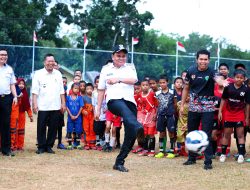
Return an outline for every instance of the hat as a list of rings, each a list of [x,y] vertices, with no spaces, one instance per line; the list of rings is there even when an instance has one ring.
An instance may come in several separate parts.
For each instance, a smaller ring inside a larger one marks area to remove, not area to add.
[[[122,51],[127,54],[128,52],[126,48],[121,44],[114,46],[112,54],[117,53],[121,51]]]

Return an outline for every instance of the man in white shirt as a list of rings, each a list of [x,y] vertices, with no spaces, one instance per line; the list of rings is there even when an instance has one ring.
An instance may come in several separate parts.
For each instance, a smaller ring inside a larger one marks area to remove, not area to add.
[[[125,159],[131,150],[134,144],[135,140],[142,141],[144,137],[144,131],[142,126],[137,120],[137,112],[136,103],[134,99],[134,89],[133,85],[137,82],[137,74],[134,65],[126,63],[127,51],[123,45],[118,45],[113,48],[112,58],[113,62],[106,65],[102,68],[99,81],[98,88],[98,102],[95,119],[98,120],[101,112],[101,105],[103,101],[106,90],[106,100],[108,108],[112,113],[123,118],[124,125],[125,129],[125,134],[124,141],[119,154],[116,159],[115,166],[114,164],[113,169],[123,172],[128,172],[128,169],[124,167]]]
[[[11,144],[10,125],[10,121],[12,102],[17,105],[17,97],[15,85],[16,81],[14,73],[12,68],[7,64],[8,56],[7,50],[3,49],[0,49],[0,120],[1,146],[1,150],[3,155],[6,156],[14,156],[15,154],[11,152]]]
[[[35,153],[40,154],[46,152],[54,154],[55,153],[52,149],[56,137],[57,127],[60,121],[60,111],[64,112],[66,108],[65,105],[65,100],[62,76],[60,72],[54,68],[55,60],[53,54],[46,54],[44,58],[44,68],[39,70],[35,72],[32,82],[32,101],[33,109],[34,113],[38,113],[37,126],[37,143],[38,149]],[[48,125],[48,132],[46,136],[46,129]]]

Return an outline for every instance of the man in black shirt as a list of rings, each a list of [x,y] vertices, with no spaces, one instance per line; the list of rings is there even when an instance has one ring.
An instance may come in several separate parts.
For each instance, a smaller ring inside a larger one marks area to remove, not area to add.
[[[211,141],[211,135],[213,123],[215,105],[214,90],[214,83],[215,81],[222,85],[227,85],[227,82],[215,76],[215,71],[209,67],[210,56],[210,52],[206,50],[201,50],[197,52],[196,58],[197,66],[192,66],[187,70],[187,74],[185,80],[185,84],[182,96],[182,100],[180,110],[180,115],[182,115],[185,101],[190,92],[190,101],[188,117],[188,132],[195,131],[193,130],[198,130],[201,121],[202,124],[202,129],[208,136],[209,141]],[[204,170],[212,169],[212,159],[213,153],[211,143],[210,142],[205,152]],[[189,152],[188,160],[183,165],[191,165],[196,163],[196,153]]]

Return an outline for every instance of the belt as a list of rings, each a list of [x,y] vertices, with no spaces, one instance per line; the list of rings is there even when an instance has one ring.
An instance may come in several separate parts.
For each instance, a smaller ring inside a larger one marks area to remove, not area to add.
[[[2,98],[9,96],[11,94],[4,94],[0,95],[1,99]]]

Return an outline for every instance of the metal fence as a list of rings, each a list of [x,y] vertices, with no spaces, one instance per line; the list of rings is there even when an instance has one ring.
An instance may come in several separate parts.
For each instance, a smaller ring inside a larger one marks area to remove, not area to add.
[[[137,71],[139,80],[146,76],[152,76],[157,77],[162,74],[166,74],[171,81],[175,75],[175,69],[176,59],[175,55],[144,53],[134,52],[134,61]],[[59,64],[64,66],[71,70],[80,69],[82,70],[83,66],[83,49],[71,48],[61,48],[41,47],[35,46],[35,60],[34,62],[35,70],[39,69],[43,67],[43,57],[46,53],[50,53],[54,54],[56,59],[59,63]],[[0,48],[4,48],[8,50],[9,55],[9,59],[8,63],[13,66],[16,74],[27,78],[30,76],[32,69],[32,46],[8,45],[0,44]],[[111,51],[86,49],[86,71],[100,71],[102,67],[108,59],[111,59]],[[184,70],[195,63],[195,56],[187,56],[179,55],[178,60],[178,75]],[[245,60],[234,58],[220,58],[220,63],[224,62],[228,64],[231,71],[236,63],[241,63],[245,64],[249,72],[250,69],[250,60]],[[211,67],[214,67],[218,57],[211,57],[210,62]],[[131,56],[131,52],[128,55],[128,62],[130,62]]]

